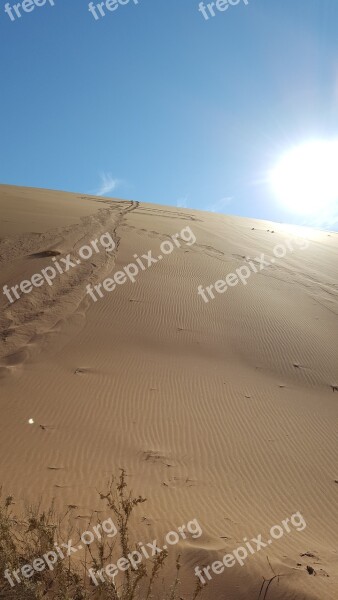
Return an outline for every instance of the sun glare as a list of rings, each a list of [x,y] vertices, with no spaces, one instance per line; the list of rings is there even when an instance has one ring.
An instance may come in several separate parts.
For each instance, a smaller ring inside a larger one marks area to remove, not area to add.
[[[338,141],[322,141],[318,140],[305,143],[292,149],[283,156],[270,174],[270,182],[275,193],[283,205],[288,209],[301,214],[318,214],[322,211],[327,211],[337,203],[338,199]]]

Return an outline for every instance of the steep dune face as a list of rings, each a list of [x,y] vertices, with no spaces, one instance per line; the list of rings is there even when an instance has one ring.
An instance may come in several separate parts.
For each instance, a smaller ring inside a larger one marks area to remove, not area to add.
[[[337,536],[338,476],[337,458],[338,368],[337,322],[338,318],[337,233],[299,230],[273,223],[160,206],[56,192],[1,186],[0,283],[10,291],[0,298],[1,478],[5,489],[20,499],[42,496],[45,503],[55,496],[59,508],[66,504],[78,505],[80,517],[99,507],[96,491],[111,473],[125,466],[134,491],[149,498],[134,538],[145,541],[159,539],[182,524],[197,519],[204,533],[195,539],[182,539],[169,553],[181,552],[186,590],[196,581],[195,568],[200,566],[204,581],[209,581],[204,598],[239,600],[335,600],[338,592]],[[235,564],[227,563],[226,555],[235,554]]]

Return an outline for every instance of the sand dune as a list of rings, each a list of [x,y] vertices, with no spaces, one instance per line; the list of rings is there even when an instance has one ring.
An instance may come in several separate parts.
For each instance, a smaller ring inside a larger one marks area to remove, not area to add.
[[[0,185],[0,240],[1,286],[13,287],[69,253],[76,258],[79,248],[109,231],[116,246],[113,252],[100,251],[77,266],[12,303],[0,294],[1,478],[4,488],[21,500],[41,495],[45,503],[55,496],[58,507],[71,503],[80,507],[79,516],[99,507],[96,490],[118,467],[126,467],[133,489],[148,498],[136,538],[151,540],[196,517],[204,532],[200,539],[180,541],[186,590],[196,579],[194,567],[211,564],[260,533],[266,540],[270,529],[300,510],[307,528],[292,531],[222,574],[214,574],[203,595],[214,600],[258,600],[263,578],[270,579],[274,572],[283,576],[270,583],[267,600],[335,600],[338,596],[337,508],[338,504],[337,428],[338,400],[338,280],[337,276],[338,234],[291,228],[280,224],[155,205]],[[187,227],[195,234],[195,244],[182,243],[173,252],[140,272],[134,283],[128,281],[94,302],[86,292],[86,284],[96,285],[150,251],[158,258],[161,243]],[[197,292],[198,285],[209,286],[263,253],[272,258],[274,247],[297,235],[307,240],[310,247],[289,252],[259,273],[206,303]]]

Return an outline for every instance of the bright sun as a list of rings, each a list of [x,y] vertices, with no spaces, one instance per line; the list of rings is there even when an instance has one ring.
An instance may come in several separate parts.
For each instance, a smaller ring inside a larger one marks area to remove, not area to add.
[[[305,214],[317,214],[328,209],[338,201],[338,141],[322,141],[318,140],[305,143],[294,148],[284,155],[270,173],[270,181],[274,191],[285,207],[295,212]]]

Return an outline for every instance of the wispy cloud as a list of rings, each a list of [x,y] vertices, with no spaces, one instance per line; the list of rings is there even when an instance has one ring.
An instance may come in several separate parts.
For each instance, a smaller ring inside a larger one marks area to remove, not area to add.
[[[224,197],[207,206],[204,210],[211,212],[221,212],[227,208],[231,203],[233,199],[233,197]]]
[[[304,225],[311,227],[319,228],[329,230],[338,230],[338,209],[337,205],[327,209],[323,209],[321,215],[314,217],[310,217],[304,220]]]
[[[102,179],[98,188],[94,193],[98,196],[103,196],[111,192],[116,189],[120,182],[121,181],[117,179],[112,177],[111,173],[101,173],[100,178]]]
[[[176,206],[179,208],[187,208],[188,206],[188,195],[186,195],[186,196],[178,198],[176,202]]]

